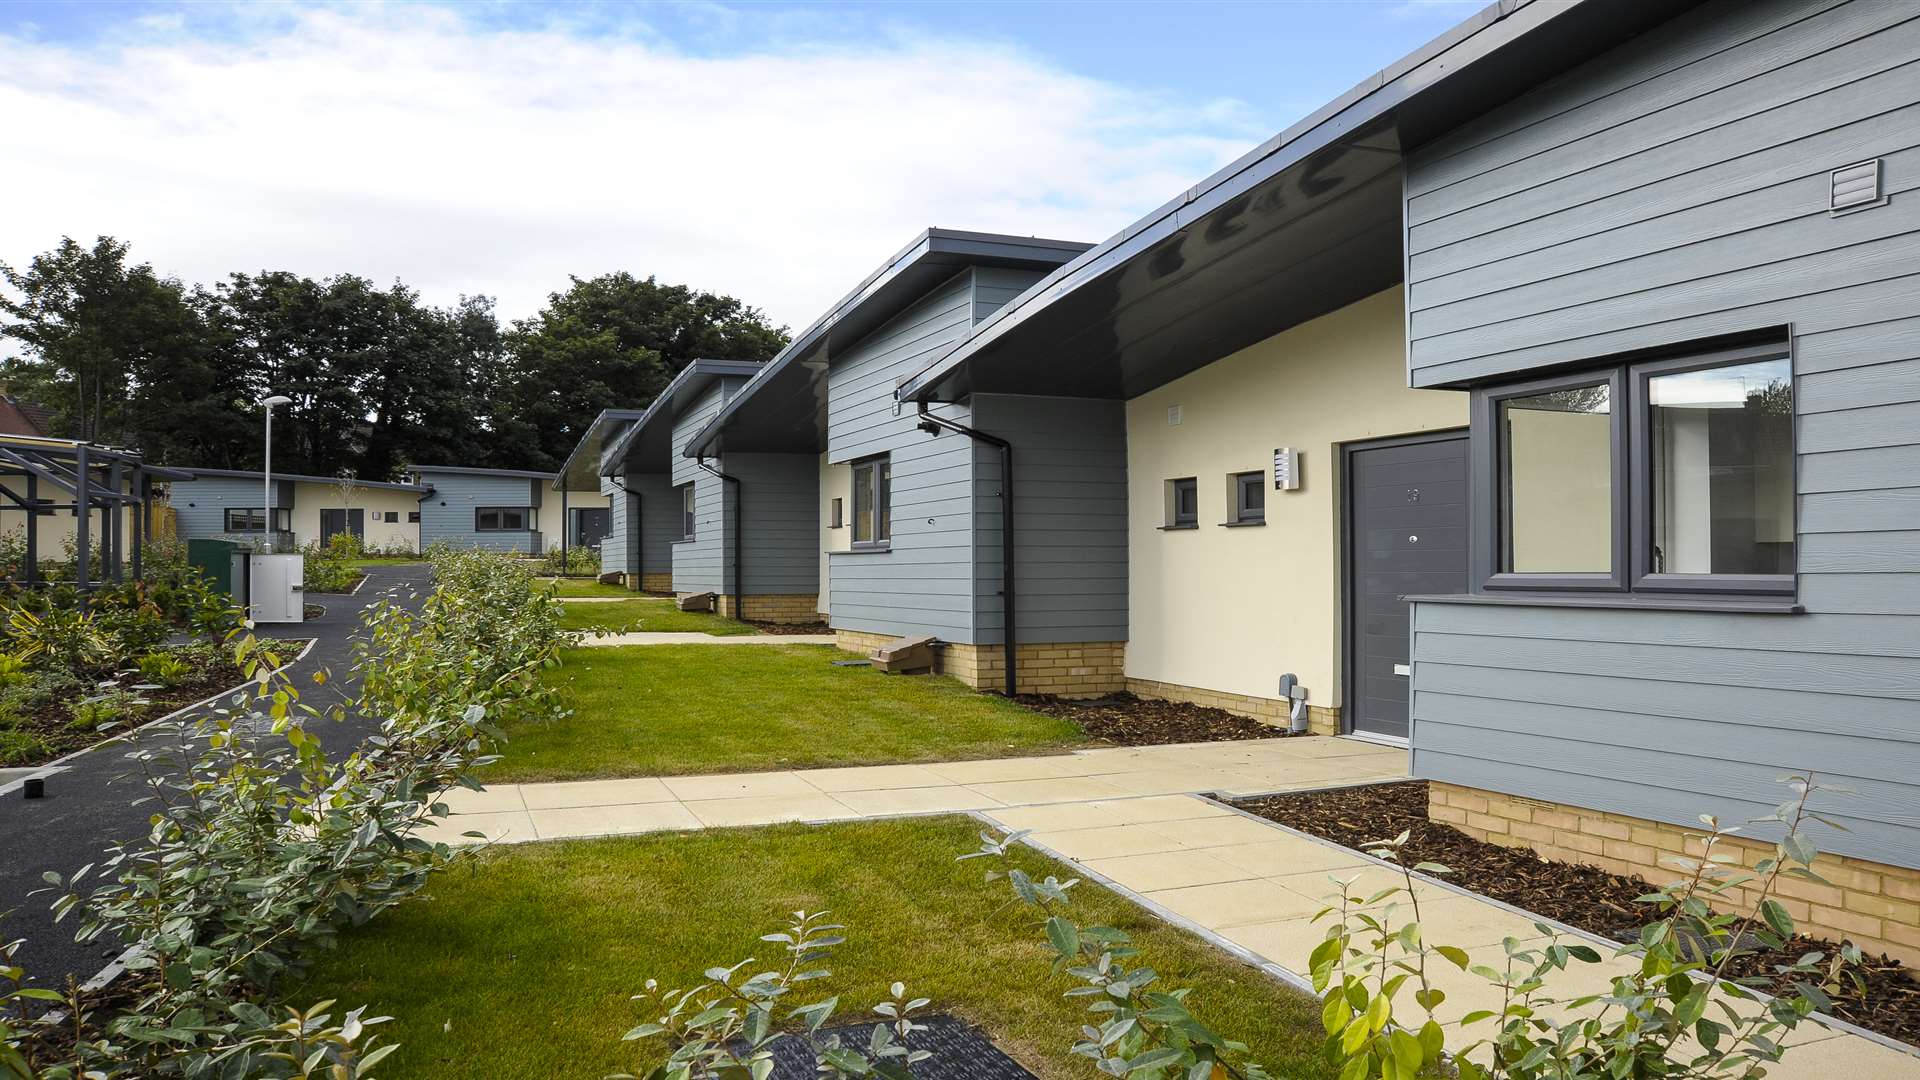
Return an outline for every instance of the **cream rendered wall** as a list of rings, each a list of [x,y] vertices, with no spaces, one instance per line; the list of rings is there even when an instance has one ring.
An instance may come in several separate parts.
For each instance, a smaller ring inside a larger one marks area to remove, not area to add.
[[[420,510],[418,494],[394,489],[356,486],[343,496],[340,485],[332,483],[300,482],[295,485],[294,503],[290,517],[296,540],[301,543],[317,542],[321,537],[320,516],[323,509],[360,509],[364,511],[364,540],[366,544],[387,547],[403,545],[419,550],[419,523],[408,521],[407,514]],[[390,524],[376,518],[387,512],[397,513],[398,521]]]
[[[542,542],[547,550],[558,550],[562,537],[561,526],[563,518],[561,503],[561,492],[551,489],[542,492],[542,502],[536,513],[536,528],[542,533]],[[597,491],[568,490],[566,497],[568,514],[575,509],[611,506],[608,494]]]
[[[838,528],[833,527],[832,502],[837,498],[842,500],[844,522],[846,510],[851,504],[851,463],[829,463],[827,453],[820,456],[819,487],[820,570],[817,609],[823,616],[829,614],[830,581],[830,553],[850,550],[851,529],[844,523]]]
[[[1341,636],[1339,443],[1466,425],[1469,410],[1465,393],[1407,388],[1402,291],[1397,286],[1233,354],[1127,403],[1130,625],[1124,672],[1130,677],[1273,699],[1280,674],[1296,672],[1317,706],[1338,706]],[[1267,476],[1265,527],[1221,528],[1229,515],[1227,475],[1258,470]],[[1199,528],[1163,532],[1167,479],[1197,477]],[[1272,451],[1286,445],[1300,450],[1303,482],[1298,491],[1271,490]],[[1168,408],[1180,406],[1181,424],[1169,425]]]

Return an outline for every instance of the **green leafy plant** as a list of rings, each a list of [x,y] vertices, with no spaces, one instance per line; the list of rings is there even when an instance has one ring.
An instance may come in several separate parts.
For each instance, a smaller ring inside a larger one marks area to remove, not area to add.
[[[1159,989],[1159,975],[1150,967],[1132,963],[1140,956],[1125,933],[1113,927],[1079,925],[1068,916],[1069,894],[1080,880],[1061,881],[1053,874],[1040,881],[1008,862],[1008,853],[1030,830],[1002,830],[1000,834],[982,832],[980,849],[959,859],[989,858],[1008,868],[987,871],[987,882],[1006,881],[1018,903],[1038,910],[1043,936],[1054,954],[1053,969],[1078,981],[1066,996],[1087,999],[1090,1017],[1070,1053],[1089,1060],[1101,1074],[1151,1080],[1270,1080],[1265,1068],[1246,1059],[1247,1045],[1218,1035],[1199,1021],[1187,1007],[1191,988]]]
[[[856,1047],[821,1031],[838,1007],[838,996],[792,1006],[784,1000],[807,984],[830,978],[831,970],[824,966],[834,948],[844,942],[843,926],[826,922],[826,913],[798,911],[785,931],[764,935],[761,940],[780,945],[787,955],[783,965],[742,976],[756,961],[750,958],[728,967],[707,969],[705,982],[683,989],[663,989],[651,978],[634,998],[658,1018],[634,1026],[624,1037],[625,1042],[663,1040],[669,1048],[667,1061],[644,1074],[646,1080],[764,1080],[773,1066],[773,1044],[786,1037],[806,1042],[818,1075],[832,1079],[873,1076],[891,1080],[911,1080],[911,1067],[932,1055],[906,1047],[906,1037],[918,1027],[911,1015],[929,1003],[925,998],[908,999],[905,986],[897,981],[890,986],[891,998],[874,1009],[886,1021],[875,1025],[865,1046]],[[636,1074],[622,1073],[608,1080],[636,1080]],[[796,1030],[782,1030],[782,1020]]]
[[[79,700],[70,707],[70,726],[84,731],[98,731],[112,727],[137,716],[150,702],[135,694],[116,689],[101,694]]]
[[[24,685],[29,681],[31,674],[26,658],[10,653],[0,653],[0,690]]]
[[[1787,948],[1794,935],[1793,919],[1774,894],[1782,878],[1821,882],[1812,865],[1818,854],[1803,828],[1810,819],[1840,827],[1808,808],[1816,788],[1808,777],[1783,777],[1796,796],[1760,820],[1783,833],[1771,855],[1744,866],[1729,840],[1738,831],[1704,815],[1705,831],[1691,837],[1701,855],[1667,859],[1686,876],[1641,898],[1655,916],[1633,942],[1616,950],[1616,971],[1605,991],[1571,995],[1556,993],[1552,985],[1576,964],[1600,964],[1600,951],[1537,922],[1542,942],[1506,939],[1498,965],[1476,964],[1463,949],[1425,941],[1413,873],[1444,874],[1447,868],[1429,863],[1407,867],[1399,856],[1408,834],[1372,845],[1370,853],[1401,866],[1402,883],[1364,896],[1342,881],[1338,902],[1318,915],[1334,923],[1310,959],[1315,989],[1322,993],[1329,1056],[1342,1064],[1341,1080],[1403,1080],[1448,1060],[1445,1032],[1433,1015],[1447,997],[1429,976],[1442,963],[1473,973],[1499,990],[1501,1006],[1464,1014],[1463,1026],[1491,1025],[1491,1034],[1454,1049],[1449,1056],[1462,1080],[1562,1080],[1566,1078],[1756,1078],[1786,1053],[1786,1038],[1813,1013],[1828,1007],[1830,993],[1847,982],[1865,991],[1850,969],[1861,960],[1857,947],[1844,944],[1833,957],[1814,950],[1774,969],[1773,980],[1738,974],[1746,957]],[[1759,987],[1784,980],[1792,991],[1769,997]]]
[[[141,656],[135,664],[142,680],[165,687],[174,687],[186,682],[194,673],[194,665],[174,651],[157,651]]]
[[[112,643],[95,613],[74,607],[54,607],[38,612],[22,608],[13,609],[8,618],[7,635],[13,654],[25,660],[43,662],[76,674],[97,669],[112,657]]]
[[[563,551],[557,548],[547,551],[539,562],[542,572],[549,575],[596,576],[599,571],[599,554],[597,550],[582,546],[574,546]]]

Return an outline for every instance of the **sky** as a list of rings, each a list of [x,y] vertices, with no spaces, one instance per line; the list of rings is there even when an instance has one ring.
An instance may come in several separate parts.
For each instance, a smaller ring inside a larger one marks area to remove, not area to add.
[[[492,295],[505,319],[530,315],[569,278],[621,270],[736,296],[797,331],[928,225],[1098,242],[1479,8],[1479,0],[1290,0],[1268,3],[527,3],[461,3],[5,3],[0,8],[0,259],[17,267],[66,236],[116,235],[163,274],[207,285],[234,271],[284,270],[404,281],[433,303]]]

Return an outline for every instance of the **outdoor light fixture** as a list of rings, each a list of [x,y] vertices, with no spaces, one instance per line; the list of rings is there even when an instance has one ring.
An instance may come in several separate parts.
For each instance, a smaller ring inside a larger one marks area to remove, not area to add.
[[[265,439],[263,469],[263,505],[262,538],[267,542],[268,550],[272,549],[270,522],[273,505],[271,482],[271,434],[273,411],[278,406],[291,403],[292,398],[282,395],[272,395],[260,401],[265,411]]]

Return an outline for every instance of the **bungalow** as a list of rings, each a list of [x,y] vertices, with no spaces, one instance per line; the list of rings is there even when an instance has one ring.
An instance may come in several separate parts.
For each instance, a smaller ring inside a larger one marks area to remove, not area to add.
[[[418,503],[418,542],[422,548],[438,543],[535,554],[563,547],[592,547],[604,539],[608,532],[608,498],[594,485],[574,489],[561,485],[558,474],[550,472],[435,465],[410,467],[407,473],[428,490]]]
[[[696,452],[689,444],[764,367],[761,361],[698,359],[689,363],[601,457],[600,474],[617,482],[628,502],[621,515],[638,548],[637,570],[644,588],[656,590],[663,567],[670,576],[664,583],[677,595],[714,593],[720,614],[770,622],[807,623],[818,620],[817,461],[812,454],[766,453],[735,449]],[[621,569],[630,583],[636,570]]]
[[[280,546],[298,546],[311,542],[326,543],[334,534],[349,533],[378,549],[419,549],[420,499],[432,489],[421,484],[368,481],[285,473],[273,472],[272,539]],[[186,477],[172,480],[169,497],[179,537],[259,538],[266,521],[264,481],[261,471],[191,468],[178,470]]]
[[[599,543],[598,573],[601,581],[639,591],[671,592],[671,543],[679,534],[668,532],[679,507],[667,507],[673,494],[671,486],[661,475],[648,508],[661,516],[650,542],[642,534],[642,489],[648,486],[648,474],[602,475],[600,471],[610,449],[646,413],[643,409],[605,409],[596,417],[559,470],[557,482],[574,491],[597,490],[608,499],[604,531]]]
[[[1822,798],[1825,886],[1787,885],[1788,907],[1812,930],[1920,961],[1920,349],[1920,204],[1909,192],[1920,124],[1920,21],[1908,5],[1812,0],[1495,4],[1026,291],[899,387],[903,411],[1004,397],[1111,403],[1126,410],[1126,687],[1271,716],[1304,688],[1316,728],[1410,745],[1413,774],[1429,780],[1433,815],[1488,839],[1655,878],[1701,812],[1745,821],[1781,801],[1780,774],[1810,772],[1852,793]],[[922,481],[895,473],[897,502]]]
[[[777,545],[783,572],[808,583],[843,648],[860,650],[903,636],[936,636],[940,667],[977,686],[1004,684],[998,657],[1004,613],[999,522],[1009,463],[999,436],[1031,438],[1010,468],[1036,499],[1019,541],[1033,575],[1019,631],[1026,650],[1061,676],[1028,688],[1062,692],[1117,686],[1118,654],[1109,643],[1124,630],[1123,450],[1122,415],[1111,403],[985,397],[919,414],[899,408],[892,395],[899,383],[1045,274],[1086,249],[1087,244],[929,228],[869,275],[702,422],[684,444],[681,464],[718,455],[731,473],[755,473],[810,498],[754,518],[757,485],[748,478],[747,548]],[[1107,682],[1068,681],[1062,658],[1086,648]]]

